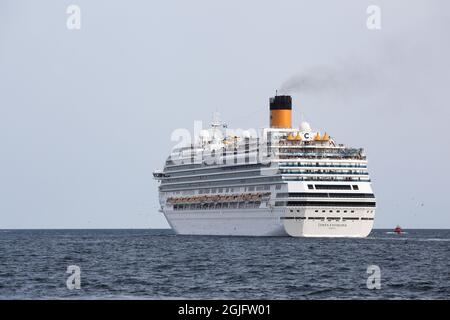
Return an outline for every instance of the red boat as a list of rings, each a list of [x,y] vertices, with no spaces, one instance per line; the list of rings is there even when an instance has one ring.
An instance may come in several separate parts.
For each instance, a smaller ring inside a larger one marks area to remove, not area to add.
[[[395,233],[399,235],[403,234],[403,229],[399,226],[397,224],[397,226],[394,230]]]

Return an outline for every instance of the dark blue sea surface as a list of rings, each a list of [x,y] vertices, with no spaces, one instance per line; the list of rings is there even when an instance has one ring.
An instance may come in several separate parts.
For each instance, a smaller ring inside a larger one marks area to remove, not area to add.
[[[397,236],[385,230],[374,230],[367,239],[333,239],[317,238],[181,236],[175,235],[169,230],[0,230],[0,299],[228,299],[450,299],[450,230],[408,230],[407,234]],[[369,276],[367,267],[376,264],[381,270],[381,289],[368,290],[366,283]],[[79,265],[81,289],[68,290],[66,280],[71,275],[66,272],[69,265]]]

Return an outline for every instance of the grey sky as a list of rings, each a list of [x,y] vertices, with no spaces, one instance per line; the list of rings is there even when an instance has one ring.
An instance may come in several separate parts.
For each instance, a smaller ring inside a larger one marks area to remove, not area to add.
[[[305,119],[314,127],[328,132],[339,142],[366,149],[374,187],[379,203],[375,227],[450,228],[450,217],[445,195],[450,175],[445,166],[450,162],[448,129],[450,68],[449,1],[234,1],[49,1],[0,0],[0,228],[126,228],[167,227],[165,220],[158,211],[157,185],[152,179],[152,171],[161,167],[171,148],[170,133],[178,127],[192,128],[194,120],[210,121],[212,111],[219,110],[230,127],[245,128],[261,127],[268,125],[268,98],[287,81],[306,78],[313,85],[294,92],[295,122]],[[382,30],[366,29],[366,7],[372,4],[380,5],[382,15]],[[66,7],[75,3],[81,7],[81,30],[69,31],[66,27]]]

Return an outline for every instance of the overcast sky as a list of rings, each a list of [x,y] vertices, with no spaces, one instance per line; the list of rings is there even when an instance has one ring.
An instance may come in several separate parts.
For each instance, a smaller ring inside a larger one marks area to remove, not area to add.
[[[168,226],[158,208],[157,184],[152,179],[152,170],[160,169],[174,142],[169,141],[171,132],[179,127],[191,129],[195,120],[210,121],[212,111],[219,110],[229,127],[250,128],[268,126],[268,98],[278,89],[289,87],[293,95],[295,125],[305,118],[315,128],[329,133],[340,143],[365,148],[378,204],[375,227],[450,228],[449,206],[446,200],[450,176],[447,166],[450,161],[449,125],[450,79],[450,6],[448,1],[298,1],[195,1],[109,1],[0,0],[0,228],[155,228]],[[73,3],[81,8],[81,30],[68,30],[66,9]],[[381,7],[381,30],[369,30],[366,25],[368,5]]]

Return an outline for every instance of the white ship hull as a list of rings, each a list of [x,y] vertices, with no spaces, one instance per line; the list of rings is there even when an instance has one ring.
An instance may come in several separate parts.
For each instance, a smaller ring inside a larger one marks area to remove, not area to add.
[[[211,235],[234,236],[288,236],[280,219],[281,214],[276,214],[270,210],[250,209],[245,210],[209,211],[204,210],[200,211],[188,211],[180,212],[170,211],[164,212],[166,218],[171,227],[177,234],[188,235]]]
[[[185,211],[181,212],[170,210],[164,212],[166,218],[175,233],[183,235],[207,235],[230,236],[281,236],[304,237],[365,237],[369,235],[373,227],[373,220],[345,220],[349,218],[351,219],[356,215],[363,215],[363,209],[357,210],[353,213],[337,220],[335,214],[320,214],[321,220],[317,220],[317,214],[311,208],[310,210],[302,209],[299,213],[292,214],[287,210],[272,211],[269,209],[242,209],[240,210],[229,210],[223,211],[217,210]],[[369,215],[373,217],[373,212]]]

